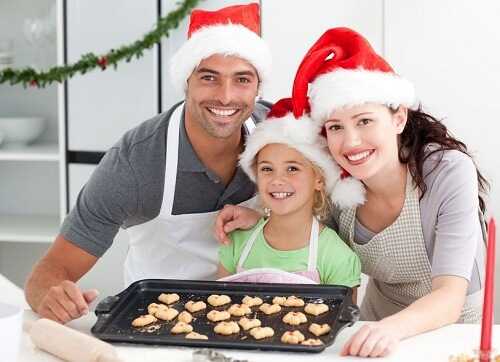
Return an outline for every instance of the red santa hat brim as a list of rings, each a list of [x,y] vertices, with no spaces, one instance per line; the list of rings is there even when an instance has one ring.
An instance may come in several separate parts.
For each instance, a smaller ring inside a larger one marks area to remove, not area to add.
[[[256,69],[261,84],[267,80],[271,71],[272,59],[271,53],[269,48],[265,41],[258,35],[244,26],[239,24],[219,24],[204,27],[196,31],[192,35],[175,54],[172,58],[170,64],[170,74],[173,84],[179,89],[185,90],[187,84],[187,80],[202,60],[216,54],[239,57],[247,61]]]

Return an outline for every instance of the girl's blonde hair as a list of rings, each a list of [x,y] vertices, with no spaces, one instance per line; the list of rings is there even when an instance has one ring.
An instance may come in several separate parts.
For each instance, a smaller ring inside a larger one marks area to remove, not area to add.
[[[314,162],[311,162],[314,171],[321,179],[323,186],[320,190],[316,190],[314,194],[313,209],[313,213],[321,222],[327,219],[331,216],[332,210],[332,203],[329,196],[326,191],[325,188],[326,185],[324,173],[321,168],[317,166]]]

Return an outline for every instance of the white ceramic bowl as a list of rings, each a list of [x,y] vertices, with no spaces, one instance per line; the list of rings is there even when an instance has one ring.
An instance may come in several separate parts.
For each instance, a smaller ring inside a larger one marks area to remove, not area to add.
[[[45,123],[45,119],[40,117],[0,117],[0,138],[4,138],[1,147],[9,147],[24,146],[32,142],[38,138],[44,130],[46,125]]]

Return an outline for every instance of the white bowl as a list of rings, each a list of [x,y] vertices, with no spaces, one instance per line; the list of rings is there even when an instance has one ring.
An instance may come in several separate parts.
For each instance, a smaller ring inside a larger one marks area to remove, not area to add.
[[[32,142],[38,138],[44,130],[46,125],[45,123],[45,119],[40,117],[0,117],[0,139],[4,139],[1,147],[9,147],[24,146]]]

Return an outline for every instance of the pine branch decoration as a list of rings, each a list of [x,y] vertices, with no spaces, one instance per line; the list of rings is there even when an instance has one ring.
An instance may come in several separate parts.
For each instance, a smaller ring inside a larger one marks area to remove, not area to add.
[[[156,44],[160,42],[163,37],[169,37],[171,29],[177,29],[180,23],[201,0],[185,0],[180,3],[178,8],[160,19],[153,30],[131,44],[122,46],[117,49],[111,49],[108,53],[100,55],[96,55],[92,53],[85,54],[75,63],[62,66],[53,67],[45,71],[38,72],[33,68],[29,67],[17,70],[10,68],[0,71],[0,84],[7,83],[11,85],[21,84],[25,87],[29,86],[42,88],[55,82],[61,83],[78,74],[84,74],[93,70],[98,69],[105,70],[111,66],[116,69],[119,63],[123,61],[130,62],[134,58],[138,59],[142,57],[145,50],[152,48]]]

